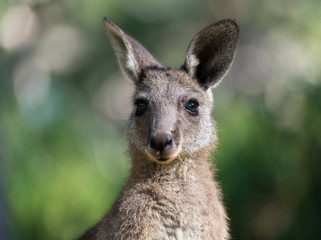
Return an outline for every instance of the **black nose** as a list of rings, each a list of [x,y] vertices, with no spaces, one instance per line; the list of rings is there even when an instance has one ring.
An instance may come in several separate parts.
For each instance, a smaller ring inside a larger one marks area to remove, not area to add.
[[[172,148],[173,144],[173,140],[170,134],[162,132],[157,132],[151,136],[150,143],[150,147],[155,150],[158,151],[163,151]]]

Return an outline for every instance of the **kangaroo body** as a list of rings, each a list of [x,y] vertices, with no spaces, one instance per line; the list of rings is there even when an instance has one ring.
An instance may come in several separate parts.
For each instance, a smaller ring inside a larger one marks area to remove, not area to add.
[[[152,57],[148,51],[109,20],[105,18],[104,21],[106,30],[116,52],[120,65],[126,76],[134,82],[136,88],[133,98],[134,106],[129,122],[128,134],[129,150],[132,161],[132,167],[128,181],[119,197],[111,209],[101,221],[82,236],[80,240],[92,239],[96,240],[117,239],[154,240],[161,239],[208,240],[213,239],[218,240],[229,239],[227,217],[222,202],[219,188],[214,180],[213,170],[208,158],[216,140],[215,125],[211,115],[213,102],[212,93],[210,87],[214,86],[223,78],[230,67],[234,57],[239,35],[238,25],[232,20],[224,20],[205,28],[194,37],[188,49],[184,65],[178,70],[173,70],[165,67]]]

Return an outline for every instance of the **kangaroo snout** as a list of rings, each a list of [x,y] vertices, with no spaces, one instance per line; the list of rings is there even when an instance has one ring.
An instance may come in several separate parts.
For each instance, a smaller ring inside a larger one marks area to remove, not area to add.
[[[169,149],[172,148],[173,144],[173,140],[171,135],[165,132],[157,132],[151,136],[150,141],[150,145],[149,145],[153,150],[161,152]]]
[[[158,131],[153,132],[150,137],[149,143],[147,151],[148,155],[154,160],[158,161],[159,162],[167,163],[171,160],[176,157],[176,147],[175,142],[171,134],[171,133],[163,131],[158,130]]]

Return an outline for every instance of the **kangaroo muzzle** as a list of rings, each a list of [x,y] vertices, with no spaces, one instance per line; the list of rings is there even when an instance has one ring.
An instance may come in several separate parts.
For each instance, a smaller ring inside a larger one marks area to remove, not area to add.
[[[155,161],[163,163],[167,163],[174,159],[177,155],[177,149],[172,133],[158,130],[151,134],[147,151],[148,155]]]

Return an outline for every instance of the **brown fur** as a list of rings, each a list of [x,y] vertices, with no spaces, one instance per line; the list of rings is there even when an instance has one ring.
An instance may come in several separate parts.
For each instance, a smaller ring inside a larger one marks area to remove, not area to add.
[[[183,67],[179,70],[171,70],[161,65],[150,55],[148,51],[109,20],[104,18],[105,26],[117,55],[121,67],[127,77],[134,81],[136,88],[133,98],[134,104],[129,123],[128,135],[129,151],[132,161],[132,166],[130,175],[126,185],[112,208],[102,220],[79,239],[83,240],[128,239],[144,240],[149,239],[180,239],[184,240],[209,239],[221,240],[229,238],[227,218],[222,202],[218,184],[214,181],[213,170],[208,158],[216,140],[215,125],[211,115],[213,99],[209,88],[217,84],[224,76],[230,67],[234,57],[240,30],[234,20],[224,20],[205,28],[194,37],[187,52],[187,56]],[[199,103],[197,114],[190,113],[187,106],[191,101]],[[136,101],[142,101],[147,104],[141,114],[137,113],[139,105]],[[153,146],[151,138],[155,140],[157,146]]]

